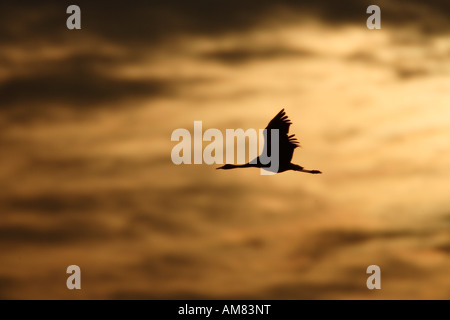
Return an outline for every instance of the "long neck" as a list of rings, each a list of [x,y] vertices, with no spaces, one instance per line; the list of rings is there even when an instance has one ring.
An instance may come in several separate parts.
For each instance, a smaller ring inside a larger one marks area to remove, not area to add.
[[[235,168],[242,168],[253,167],[257,167],[257,164],[246,163],[244,164],[240,164],[236,165],[232,164],[228,165],[230,166],[230,169]]]

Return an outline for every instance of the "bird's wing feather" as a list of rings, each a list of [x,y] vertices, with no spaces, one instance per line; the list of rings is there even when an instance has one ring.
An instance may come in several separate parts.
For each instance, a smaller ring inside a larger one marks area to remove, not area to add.
[[[287,135],[289,128],[292,123],[288,118],[283,108],[269,123],[266,128],[268,130],[274,129],[278,129],[279,131],[280,136],[283,135]]]
[[[291,160],[293,155],[294,149],[300,146],[300,145],[294,134],[288,136],[289,128],[292,123],[288,118],[283,108],[269,123],[266,128],[267,132],[265,138],[264,153],[270,155],[270,147],[268,151],[267,149],[271,144],[271,134],[270,130],[275,129],[279,129],[279,147],[280,163],[285,162],[289,163]]]

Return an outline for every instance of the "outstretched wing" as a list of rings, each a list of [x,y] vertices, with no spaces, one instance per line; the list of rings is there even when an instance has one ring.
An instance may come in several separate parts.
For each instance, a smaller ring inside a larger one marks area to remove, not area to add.
[[[292,123],[288,118],[283,108],[269,123],[266,128],[266,130],[276,129],[280,130],[279,131],[280,136],[285,135],[287,136],[289,129],[289,128]]]
[[[288,136],[289,128],[292,123],[288,118],[283,108],[269,123],[266,129],[264,151],[265,155],[271,156],[271,129],[278,129],[279,135],[279,158],[280,164],[287,164],[291,161],[295,148],[299,147],[300,145],[294,134]]]

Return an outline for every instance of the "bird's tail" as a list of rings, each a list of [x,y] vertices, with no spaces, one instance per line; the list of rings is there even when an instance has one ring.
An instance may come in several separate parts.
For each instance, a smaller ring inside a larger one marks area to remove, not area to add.
[[[293,164],[292,166],[292,170],[302,172],[313,174],[322,174],[322,172],[318,170],[309,170],[305,169],[301,166]]]
[[[318,170],[308,170],[304,169],[299,171],[312,174],[322,174],[322,172]]]

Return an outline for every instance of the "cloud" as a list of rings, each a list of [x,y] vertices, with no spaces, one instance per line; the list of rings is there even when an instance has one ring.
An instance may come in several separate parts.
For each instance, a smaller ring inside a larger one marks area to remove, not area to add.
[[[82,108],[103,104],[124,99],[149,98],[165,95],[172,95],[174,91],[175,84],[169,80],[157,79],[121,79],[94,73],[92,70],[77,70],[73,72],[66,72],[52,69],[45,73],[38,73],[26,76],[14,77],[3,82],[0,86],[0,98],[2,101],[2,108],[21,107],[32,107],[37,105],[54,103]]]
[[[31,211],[48,214],[52,214],[57,215],[68,212],[84,212],[91,211],[100,205],[99,201],[94,196],[86,195],[74,195],[66,196],[58,194],[46,194],[42,195],[38,195],[26,197],[10,197],[2,201],[2,207],[6,208],[13,211]]]
[[[362,294],[368,290],[361,284],[354,281],[345,281],[349,279],[346,279],[341,282],[327,283],[323,283],[307,281],[300,281],[293,283],[278,284],[266,290],[261,299],[307,299],[326,299],[330,297],[352,293],[353,294]]]
[[[291,18],[294,22],[298,14],[308,14],[331,26],[358,22],[364,25],[366,4],[355,0],[340,2],[327,1],[318,3],[312,1],[302,2],[286,0],[278,2],[244,1],[225,1],[213,2],[204,0],[192,2],[180,1],[138,1],[130,5],[121,1],[95,2],[81,0],[78,4],[82,11],[82,31],[68,31],[65,25],[67,2],[51,1],[38,8],[34,2],[28,1],[0,5],[0,71],[4,70],[0,79],[0,112],[5,111],[40,108],[39,112],[22,113],[17,119],[34,117],[42,113],[47,104],[66,106],[85,111],[94,106],[111,105],[111,102],[173,96],[183,87],[199,80],[152,76],[141,78],[124,77],[113,71],[130,64],[138,66],[142,57],[148,56],[177,39],[198,35],[214,37],[229,33],[240,34],[267,21],[274,23],[284,23],[285,12],[290,12],[295,16]],[[446,17],[449,5],[441,1],[433,1],[426,5],[418,2],[409,2],[402,5],[381,2],[383,22],[400,24],[413,21],[427,32],[447,32],[449,23],[438,17]],[[311,56],[311,51],[269,46],[249,48],[215,49],[201,53],[200,58],[230,65],[238,65],[258,60]],[[52,47],[66,53],[61,58],[42,58],[44,48]],[[405,78],[424,74],[421,70],[403,70],[398,70],[398,77]],[[103,49],[108,46],[116,49],[115,54]],[[15,56],[14,50],[21,48],[20,56]]]
[[[123,105],[119,102],[129,102],[131,107],[135,101],[155,99],[163,97],[170,98],[177,97],[178,93],[184,90],[211,80],[203,77],[192,76],[181,79],[171,76],[154,76],[150,74],[136,77],[127,76],[116,71],[122,67],[130,65],[138,65],[137,57],[132,54],[116,55],[118,54],[87,52],[70,54],[70,49],[68,55],[57,59],[49,59],[37,56],[31,61],[26,60],[7,66],[7,75],[0,83],[0,111],[9,115],[10,119],[21,122],[38,117],[48,117],[46,110],[50,107],[68,108],[74,111],[88,112],[97,108],[106,108],[111,109]],[[14,64],[23,64],[20,67]]]
[[[305,257],[310,259],[313,263],[325,258],[332,253],[348,247],[361,245],[365,244],[369,241],[382,241],[421,235],[417,232],[406,230],[393,230],[375,231],[353,230],[347,230],[338,229],[334,230],[323,230],[313,235],[308,241],[307,246],[303,242],[292,254],[292,258]]]
[[[10,291],[14,286],[16,283],[17,282],[9,277],[1,276],[0,277],[0,299],[4,300],[9,299],[10,299]]]
[[[309,57],[315,55],[312,51],[277,47],[271,47],[267,48],[252,48],[250,49],[238,48],[223,50],[217,50],[208,52],[201,54],[201,58],[213,60],[221,63],[235,65],[239,65],[243,63],[252,62],[260,60],[267,60],[281,58]]]
[[[81,0],[77,2],[82,12],[82,28],[80,32],[92,34],[100,38],[129,45],[145,46],[149,48],[162,41],[170,41],[171,37],[178,35],[200,34],[205,35],[217,35],[232,32],[239,32],[256,26],[268,18],[275,18],[279,12],[289,12],[294,14],[307,14],[331,25],[338,25],[352,23],[359,23],[364,25],[367,17],[366,8],[373,2],[356,0],[332,1],[298,1],[292,0],[266,1],[248,0],[244,2],[235,0],[213,2],[206,0],[187,1],[179,0],[168,1],[156,0],[151,1],[137,0],[132,4],[122,1],[89,1]],[[66,30],[65,20],[68,16],[65,11],[70,2],[58,1],[48,1],[43,5],[38,6],[32,1],[22,1],[18,3],[5,3],[0,6],[0,37],[2,41],[11,43],[26,39],[30,41],[41,38],[56,39],[73,36],[75,31]],[[419,24],[424,32],[443,33],[449,30],[450,5],[445,1],[434,0],[426,3],[415,1],[382,1],[378,3],[382,10],[382,21],[399,26],[409,23]]]

